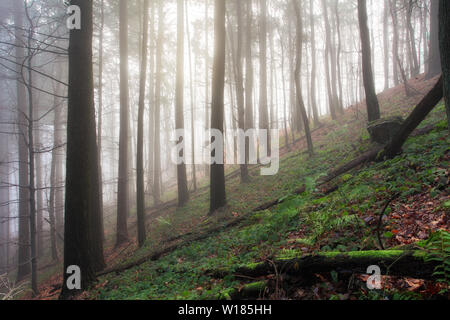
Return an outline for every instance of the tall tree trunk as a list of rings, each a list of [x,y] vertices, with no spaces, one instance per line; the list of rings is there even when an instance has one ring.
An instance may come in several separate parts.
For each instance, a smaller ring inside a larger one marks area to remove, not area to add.
[[[144,0],[143,15],[144,15],[142,29],[142,47],[140,73],[139,105],[138,116],[137,152],[136,168],[137,168],[136,180],[137,218],[138,240],[139,247],[143,246],[146,238],[145,217],[145,207],[144,172],[144,116],[146,91],[147,67],[148,39],[148,31],[149,17],[148,13],[149,9],[149,0]]]
[[[209,59],[210,61],[209,52],[209,0],[205,0],[205,130],[210,129],[210,117],[209,113],[210,103],[210,95],[209,97],[210,89],[209,83],[210,79],[210,64]],[[205,169],[205,176],[208,176],[210,172],[209,173],[210,168],[206,164]]]
[[[155,2],[151,0],[150,5],[150,15],[151,15],[149,23],[150,25],[149,44],[150,42],[149,51],[149,87],[148,92],[149,90],[148,127],[148,137],[149,141],[148,146],[148,153],[147,184],[147,191],[149,194],[153,194],[154,176],[154,155],[155,121],[154,115],[155,107],[155,43],[154,39],[155,33]]]
[[[419,73],[419,65],[416,45],[415,44],[415,32],[412,23],[412,18],[414,6],[414,0],[406,0],[406,11],[407,9],[406,20],[409,38],[409,44],[411,49],[412,61],[412,68],[411,76],[414,77],[418,75]]]
[[[164,33],[163,26],[164,28],[163,5],[163,1],[158,1],[158,33],[156,49],[156,64],[155,87],[155,120],[154,159],[154,185],[153,190],[154,204],[157,205],[160,203],[161,191],[161,151],[160,128],[161,95],[162,67],[162,61],[163,39]]]
[[[104,240],[104,228],[103,195],[103,188],[102,165],[102,141],[103,119],[103,53],[104,25],[104,0],[101,0],[100,7],[101,12],[100,15],[99,45],[99,50],[98,91],[98,116],[97,127],[98,125],[97,134],[98,162],[99,164],[99,195],[101,226],[101,233]]]
[[[313,113],[314,125],[316,127],[320,125],[319,121],[319,117],[317,105],[316,92],[317,70],[316,54],[315,31],[314,7],[314,0],[310,0],[310,16],[311,38],[311,65],[312,63],[311,70],[311,85],[310,89],[311,103]]]
[[[366,100],[368,116],[368,121],[371,122],[380,119],[380,110],[375,88],[372,69],[371,58],[371,48],[369,35],[369,31],[367,23],[367,15],[366,0],[358,0],[358,6],[359,26],[360,32],[362,53],[364,86],[366,94]]]
[[[32,59],[34,54],[31,49],[33,44],[32,41],[34,34],[34,26],[26,7],[26,12],[30,25],[28,35],[28,55],[27,59],[28,79],[27,87],[28,99],[28,144],[29,166],[29,206],[30,210],[29,214],[30,226],[30,242],[31,264],[31,284],[32,296],[35,297],[39,292],[37,284],[37,251],[36,205],[35,169],[34,135],[34,113],[33,88]]]
[[[43,214],[44,208],[43,197],[44,187],[43,176],[43,172],[42,156],[40,152],[42,148],[41,137],[40,131],[37,127],[35,130],[35,145],[38,151],[35,155],[36,171],[36,233],[37,237],[36,241],[37,249],[37,256],[41,259],[44,253],[43,232]]]
[[[225,1],[221,0],[215,0],[215,49],[213,71],[212,98],[211,128],[218,130],[223,133],[224,111],[224,95],[225,73],[225,51],[226,37],[225,18],[226,10]],[[224,166],[222,161],[222,164],[213,163],[211,166],[210,183],[210,214],[212,214],[218,209],[226,205]],[[217,155],[211,154],[212,158]],[[214,142],[212,137],[211,142],[212,144]],[[223,157],[223,155],[218,156]]]
[[[394,57],[395,63],[393,63],[397,65],[396,73],[397,72],[399,71],[403,81],[406,96],[411,96],[411,93],[408,85],[407,78],[405,71],[402,65],[402,62],[400,58],[398,50],[398,46],[397,44],[399,40],[399,27],[397,13],[397,0],[390,0],[390,5],[391,15],[393,23],[394,43]]]
[[[439,15],[439,24],[440,52],[442,64],[443,81],[444,91],[444,97],[445,101],[449,132],[450,130],[450,4],[448,0],[440,0]]]
[[[430,32],[429,51],[428,68],[428,72],[425,79],[430,79],[436,76],[442,72],[441,59],[439,48],[439,0],[431,0],[430,13]]]
[[[327,82],[327,86],[329,105],[331,116],[333,120],[337,119],[336,110],[337,109],[336,104],[333,87],[335,85],[330,77],[330,65],[330,56],[332,56],[331,34],[331,30],[328,15],[327,5],[325,0],[322,0],[322,7],[325,27],[326,39],[326,46],[324,55],[325,63],[325,71]],[[336,67],[331,61],[331,68]]]
[[[399,55],[399,32],[398,27],[397,0],[388,0],[389,2],[389,7],[392,20],[393,38],[393,42],[392,40],[393,46],[392,45],[393,64],[392,62],[393,70],[394,86],[398,86],[400,82],[399,81],[399,65],[397,59]]]
[[[18,139],[19,163],[19,206],[18,249],[18,265],[17,282],[21,281],[31,272],[30,255],[30,235],[29,216],[30,212],[29,207],[29,169],[28,165],[29,157],[27,145],[27,130],[26,89],[23,83],[17,80],[16,86],[18,117],[18,126],[20,134]],[[25,62],[25,55],[23,45],[24,41],[22,28],[24,27],[23,18],[23,3],[20,1],[14,1],[14,11],[15,37],[15,55],[17,64],[16,71],[19,75],[23,75],[23,70],[22,66]]]
[[[267,154],[269,155],[270,147],[270,141],[268,112],[267,93],[267,5],[266,0],[260,0],[260,36],[259,34],[260,40],[259,42],[260,46],[260,83],[259,116],[259,128],[263,130],[267,130],[268,143],[267,144],[268,150]]]
[[[59,139],[58,133],[60,130],[59,126],[61,110],[60,112],[61,106],[58,105],[56,97],[54,97],[54,123],[53,128],[54,132],[53,141],[52,160],[51,162],[50,185],[51,183],[50,191],[49,202],[48,206],[50,230],[50,245],[52,258],[53,262],[58,260],[58,254],[56,237],[57,231],[55,216],[55,204],[56,202],[55,197],[58,186],[58,183],[56,177],[56,168],[58,160],[57,159],[58,155]],[[54,90],[57,95],[58,89]]]
[[[244,42],[244,31],[245,31],[243,15],[242,1],[236,0],[236,7],[238,24],[237,35],[237,45],[235,66],[236,82],[236,90],[238,113],[238,128],[244,130],[245,130],[245,102],[243,80],[242,52]],[[248,169],[245,161],[240,161],[241,182],[248,182],[249,180]],[[244,155],[243,155],[245,159],[245,153]]]
[[[253,79],[254,75],[253,66],[252,45],[253,41],[252,34],[252,0],[246,0],[246,18],[245,33],[246,37],[245,46],[245,64],[246,62],[245,80],[245,130],[251,129],[254,127],[253,104],[253,86],[254,88]],[[245,163],[248,164],[249,159],[249,155],[250,143],[254,143],[248,138],[246,138],[245,159],[246,157]]]
[[[289,136],[287,126],[287,100],[286,89],[285,68],[285,50],[283,40],[283,38],[280,33],[280,37],[281,58],[281,69],[282,79],[283,101],[283,123],[285,139],[285,146],[290,150],[289,140]]]
[[[303,26],[301,12],[298,0],[292,0],[297,19],[296,29],[297,33],[296,40],[296,49],[297,55],[296,59],[295,76],[297,98],[299,110],[302,116],[306,139],[307,140],[308,150],[311,157],[314,155],[314,151],[312,139],[310,130],[309,123],[302,97],[301,82],[301,75],[302,53],[303,31]]]
[[[334,8],[336,19],[335,17],[336,21],[337,41],[338,41],[337,48],[336,58],[337,74],[337,78],[339,94],[337,99],[339,107],[340,112],[342,113],[344,112],[343,95],[342,81],[341,66],[341,53],[342,49],[341,30],[341,24],[340,20],[339,5],[338,7],[339,2],[336,0],[334,4]]]
[[[117,211],[116,246],[116,247],[128,241],[127,219],[129,211],[129,165],[128,161],[129,153],[129,116],[130,112],[129,103],[129,96],[128,92],[129,88],[128,79],[128,0],[120,0],[119,10],[120,28],[120,126],[119,149],[119,167],[118,178]]]
[[[188,0],[185,0],[185,10],[186,24],[186,28],[188,43],[189,70],[190,84],[190,94],[191,116],[191,139],[192,159],[192,174],[193,188],[195,192],[197,189],[196,166],[195,161],[195,105],[194,100],[195,96],[194,87],[193,75],[192,62],[192,54],[190,32],[189,23],[189,19]]]
[[[176,129],[185,131],[184,124],[184,0],[177,0],[177,14],[178,18],[177,31],[177,61],[176,84],[176,102],[175,111]],[[182,163],[177,165],[177,175],[178,197],[178,203],[179,207],[185,206],[189,199],[185,160]],[[184,137],[180,137],[178,144],[182,144],[183,146],[180,156],[184,158],[186,144]]]
[[[384,90],[390,89],[389,88],[389,62],[390,64],[389,50],[389,0],[384,0],[383,24],[383,38],[384,60],[384,79],[385,81],[384,86]]]
[[[98,262],[93,251],[93,247],[95,239],[94,233],[99,233],[94,221],[99,212],[98,156],[96,137],[92,52],[93,20],[93,5],[91,1],[77,0],[72,0],[70,4],[79,6],[81,10],[83,26],[80,30],[71,30],[69,44],[69,78],[67,134],[66,190],[64,248],[64,270],[67,271],[68,267],[75,265],[79,267],[81,272],[81,285],[83,291],[95,280],[95,273],[98,269]],[[70,290],[66,284],[70,274],[65,272],[62,287],[61,298],[67,298],[77,293],[77,290]]]

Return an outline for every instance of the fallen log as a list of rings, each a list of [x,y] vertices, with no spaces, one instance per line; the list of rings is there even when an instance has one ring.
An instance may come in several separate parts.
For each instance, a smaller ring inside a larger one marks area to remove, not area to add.
[[[388,144],[385,148],[384,152],[384,156],[390,158],[394,157],[400,153],[403,145],[409,136],[435,107],[443,97],[443,77],[441,76],[438,81],[428,94],[424,97],[405,121],[397,133]]]
[[[269,275],[275,273],[275,267],[278,274],[285,274],[295,276],[307,276],[318,273],[325,273],[333,271],[341,273],[355,273],[366,274],[369,266],[376,265],[380,267],[382,275],[401,276],[406,276],[421,279],[431,279],[437,263],[434,261],[424,262],[427,255],[426,251],[416,250],[407,251],[401,250],[385,250],[383,251],[364,251],[343,253],[339,252],[333,252],[323,253],[316,255],[309,255],[298,258],[280,259],[247,265],[241,266],[234,270],[220,270],[209,272],[213,277],[222,278],[227,275],[233,274],[239,277],[245,276],[255,278]]]

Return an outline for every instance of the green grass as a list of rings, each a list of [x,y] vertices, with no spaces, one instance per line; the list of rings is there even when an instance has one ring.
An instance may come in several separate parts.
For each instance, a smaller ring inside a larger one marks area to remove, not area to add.
[[[186,207],[174,210],[152,221],[146,246],[140,249],[126,261],[131,261],[163,247],[166,238],[189,231],[201,230],[237,215],[245,214],[264,202],[278,198],[286,201],[272,209],[253,214],[241,225],[213,235],[207,239],[191,243],[153,262],[148,262],[117,275],[113,274],[102,277],[99,281],[102,285],[89,291],[90,298],[101,299],[214,299],[227,290],[242,284],[233,278],[214,279],[205,274],[207,270],[224,268],[233,269],[240,265],[260,262],[275,256],[286,256],[292,253],[290,246],[310,248],[314,252],[340,252],[378,249],[373,233],[363,221],[364,213],[377,210],[382,206],[380,199],[385,199],[396,192],[400,192],[402,197],[421,192],[426,185],[435,196],[442,192],[441,177],[446,174],[442,169],[450,166],[443,158],[449,147],[447,124],[444,107],[440,104],[421,126],[439,122],[435,130],[424,136],[410,138],[405,145],[403,154],[391,160],[373,164],[357,171],[350,172],[337,179],[339,190],[320,199],[315,192],[315,182],[329,170],[347,162],[370,148],[369,138],[362,125],[342,126],[315,142],[316,146],[323,145],[312,159],[295,151],[281,159],[279,175],[271,177],[261,177],[253,172],[252,183],[241,185],[238,177],[227,182],[228,207],[217,217],[207,218],[209,201],[208,190],[195,195]],[[292,195],[293,191],[306,184],[307,190],[303,195]],[[302,236],[291,238],[290,234],[302,230]],[[399,294],[398,298],[418,298],[413,296]]]

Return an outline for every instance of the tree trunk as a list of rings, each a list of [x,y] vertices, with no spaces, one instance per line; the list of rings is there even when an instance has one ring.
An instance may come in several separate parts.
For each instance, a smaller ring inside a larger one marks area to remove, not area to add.
[[[259,28],[260,32],[259,36],[260,40],[259,42],[260,52],[260,85],[259,110],[259,128],[263,130],[267,130],[268,144],[267,142],[268,156],[270,149],[270,141],[268,112],[267,93],[267,5],[266,0],[260,0],[260,15]]]
[[[98,263],[92,250],[94,238],[92,233],[97,232],[93,220],[99,211],[98,156],[96,137],[92,52],[93,18],[92,10],[93,4],[82,0],[72,0],[70,4],[79,6],[82,14],[83,29],[70,31],[69,50],[69,78],[67,134],[66,191],[65,216],[64,251],[64,270],[73,265],[79,266],[81,273],[81,282],[82,290],[87,289],[94,279]],[[70,274],[64,272],[64,278],[62,287],[61,298],[68,298],[77,293],[77,290],[69,290],[66,285],[68,278]]]
[[[419,73],[419,65],[417,51],[415,43],[415,32],[412,23],[412,18],[414,6],[414,0],[405,0],[407,1],[406,6],[407,13],[406,17],[407,27],[409,34],[409,42],[411,50],[412,60],[412,71],[411,76],[414,77],[418,75]]]
[[[400,129],[396,134],[391,140],[389,144],[386,146],[384,154],[388,157],[393,157],[400,153],[402,147],[404,143],[408,137],[417,127],[433,109],[439,102],[443,96],[443,78],[442,76],[434,87],[423,99],[404,122]]]
[[[149,52],[149,90],[148,88],[149,93],[148,132],[148,153],[147,184],[147,191],[150,195],[153,193],[154,177],[154,149],[155,127],[155,120],[154,116],[155,104],[155,50],[154,46],[155,42],[154,40],[155,32],[155,8],[154,1],[150,1],[150,7],[151,17],[149,22],[150,26],[149,43],[150,41]]]
[[[384,90],[390,89],[389,88],[389,65],[390,61],[389,50],[390,49],[389,42],[389,0],[384,0],[383,24],[383,38],[384,60]]]
[[[368,116],[368,121],[371,122],[380,119],[380,110],[375,88],[372,70],[371,57],[371,48],[370,44],[369,31],[367,23],[367,15],[366,0],[358,0],[358,9],[359,23],[361,42],[362,52],[364,85],[366,94],[366,100]]]
[[[154,124],[155,122],[154,156],[154,183],[153,192],[154,204],[157,205],[161,202],[160,197],[161,199],[161,140],[160,133],[161,93],[162,69],[162,61],[163,39],[164,33],[163,1],[158,1],[158,34],[156,48],[156,60],[155,93],[155,116]]]
[[[251,266],[243,266],[236,269],[233,273],[241,276],[254,277],[255,278],[268,275],[278,270],[283,270],[282,273],[294,276],[301,276],[310,278],[313,274],[333,271],[349,273],[355,273],[366,274],[368,266],[373,265],[378,265],[381,269],[382,275],[405,276],[422,279],[431,279],[437,264],[436,262],[425,262],[426,253],[418,251],[386,250],[384,251],[364,251],[343,253],[337,252],[332,252],[325,254],[309,255],[299,258],[287,259],[283,259],[255,264]],[[230,273],[227,269],[211,272],[217,277],[222,277]]]
[[[226,37],[225,18],[226,10],[225,1],[221,0],[215,0],[215,49],[213,71],[212,99],[211,128],[218,130],[223,133],[224,107],[224,95],[225,73],[225,51]],[[226,201],[224,168],[223,161],[222,164],[213,163],[211,166],[210,183],[210,214],[212,214],[218,209],[226,205]],[[215,141],[211,138],[211,144]],[[215,157],[214,151],[211,157]]]
[[[326,37],[326,46],[324,55],[325,65],[325,70],[328,96],[330,113],[333,120],[337,119],[336,111],[337,107],[336,106],[332,80],[330,78],[330,57],[332,48],[331,43],[331,30],[328,15],[327,5],[325,0],[322,0],[322,8],[324,20]],[[331,68],[334,68],[336,66],[331,62]]]
[[[389,8],[392,20],[393,38],[393,42],[392,40],[393,46],[392,45],[393,64],[392,62],[393,70],[394,86],[398,86],[400,82],[399,81],[399,75],[398,64],[397,59],[399,55],[399,40],[398,25],[397,4],[397,0],[388,0],[389,2]]]
[[[29,158],[27,145],[26,141],[28,128],[26,124],[27,122],[26,97],[26,88],[20,81],[16,81],[18,125],[19,131],[23,133],[18,137],[19,165],[19,201],[18,252],[18,265],[17,282],[21,281],[31,272],[30,255],[30,248],[29,244],[30,240],[29,211],[29,169],[28,164]],[[17,64],[16,71],[20,76],[23,72],[21,65],[25,63],[25,55],[23,45],[24,41],[21,28],[24,26],[23,19],[23,4],[19,1],[14,1],[14,23],[17,28],[15,30],[15,55]]]
[[[139,247],[143,246],[146,238],[145,217],[145,207],[144,172],[144,116],[146,88],[147,70],[148,35],[148,31],[149,17],[148,13],[149,7],[149,0],[144,0],[143,15],[144,15],[142,29],[142,47],[140,73],[140,83],[139,100],[138,121],[137,148],[137,157],[136,166],[137,170],[136,179],[137,220],[138,240]]]
[[[184,0],[177,0],[177,15],[178,19],[177,30],[177,62],[176,85],[176,102],[175,111],[176,129],[184,131],[185,130],[184,125]],[[182,163],[177,165],[177,175],[178,197],[178,203],[179,207],[183,207],[188,202],[189,198],[185,160]],[[183,149],[180,154],[181,158],[185,156],[185,151],[186,143],[183,136],[177,143],[183,145]]]
[[[442,72],[441,59],[439,48],[439,0],[431,0],[430,13],[430,30],[429,51],[428,68],[428,72],[425,79],[430,79],[438,75]]]
[[[311,84],[310,91],[312,111],[313,111],[314,126],[317,127],[320,125],[317,105],[316,92],[317,70],[317,66],[316,59],[317,61],[316,53],[317,55],[316,49],[315,30],[314,7],[314,0],[310,0],[310,16],[311,38]]]
[[[246,59],[245,83],[245,130],[252,129],[254,128],[253,105],[253,66],[252,45],[253,41],[252,36],[252,0],[246,0],[246,18],[245,33],[246,37],[245,46],[245,61]],[[246,140],[245,157],[245,163],[248,164],[249,158],[249,153],[250,143],[254,143],[247,138]]]
[[[296,91],[299,110],[303,120],[303,124],[307,140],[308,150],[311,157],[314,155],[314,151],[308,118],[306,112],[302,96],[301,83],[301,71],[303,34],[303,25],[302,21],[301,12],[298,0],[291,0],[296,14],[297,21],[296,28],[297,33],[296,40],[296,50],[297,54],[295,71]]]
[[[210,69],[209,71],[210,66],[209,59],[210,61],[209,54],[209,0],[205,0],[205,130],[210,130],[210,116],[209,114],[210,102],[209,98],[210,88],[209,84],[210,80]],[[210,172],[209,173],[210,168],[206,164],[205,169],[205,176],[208,176]]]
[[[190,95],[191,117],[191,134],[192,164],[192,177],[194,193],[197,190],[196,166],[195,161],[195,101],[194,103],[195,96],[193,75],[194,72],[192,68],[192,54],[190,32],[189,23],[189,19],[188,0],[185,0],[185,10],[186,24],[186,28],[188,43],[189,70],[190,84]],[[196,70],[196,68],[193,69]]]
[[[98,116],[97,127],[98,125],[97,134],[98,162],[99,164],[99,195],[101,226],[101,234],[104,241],[104,222],[103,199],[103,188],[102,165],[102,142],[103,120],[103,59],[104,51],[103,53],[104,25],[104,0],[101,0],[100,7],[101,12],[100,15],[101,17],[99,35],[99,55],[98,94]]]
[[[244,24],[242,4],[240,0],[236,0],[236,10],[238,23],[237,34],[237,46],[235,64],[236,86],[236,90],[238,113],[238,129],[245,130],[245,102],[243,80],[242,52],[244,42],[244,33],[245,29]],[[249,181],[248,169],[245,161],[245,154],[239,154],[240,158],[244,158],[240,163],[244,163],[240,165],[241,174],[241,182],[245,183]]]
[[[446,106],[446,110],[448,123],[448,128],[450,131],[450,5],[449,1],[440,0],[439,18],[440,28],[440,52],[442,64],[444,97]]]
[[[120,26],[120,126],[119,149],[119,163],[117,201],[117,216],[116,239],[116,247],[117,247],[128,241],[127,219],[129,210],[129,165],[128,160],[129,154],[129,115],[130,113],[128,89],[129,91],[128,78],[128,1],[124,0],[120,0],[119,12]]]

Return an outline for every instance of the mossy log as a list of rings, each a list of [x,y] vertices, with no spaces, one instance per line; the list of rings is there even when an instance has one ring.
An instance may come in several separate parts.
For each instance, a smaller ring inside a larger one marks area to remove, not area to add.
[[[339,252],[331,252],[299,257],[276,258],[274,261],[257,263],[241,266],[232,271],[222,270],[211,272],[214,277],[223,277],[228,274],[232,273],[236,276],[255,277],[260,277],[275,273],[275,266],[277,273],[295,276],[306,276],[318,273],[324,273],[334,271],[344,273],[358,273],[363,274],[367,273],[367,268],[372,265],[376,265],[380,267],[382,275],[405,276],[422,279],[431,279],[437,262],[425,262],[426,252],[419,250],[403,251],[405,250],[385,250],[381,251],[363,251],[343,253]]]
[[[253,299],[262,298],[265,294],[269,287],[268,281],[260,281],[247,284],[240,288],[232,288],[225,290],[218,295],[218,300],[232,300]]]

